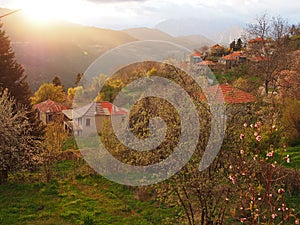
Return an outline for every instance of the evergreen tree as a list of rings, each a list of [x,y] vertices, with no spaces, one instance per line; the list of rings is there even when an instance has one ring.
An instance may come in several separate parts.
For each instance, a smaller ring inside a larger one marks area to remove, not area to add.
[[[83,73],[78,73],[76,77],[75,84],[75,86],[78,86],[80,81],[81,81],[82,77],[83,77]]]
[[[237,41],[236,45],[235,48],[236,46],[236,51],[241,51],[243,46],[243,43],[240,37]]]
[[[59,77],[57,76],[56,75],[52,81],[52,83],[56,86],[63,86],[61,81]]]
[[[26,81],[26,77],[24,73],[24,69],[16,60],[14,51],[12,50],[10,41],[4,30],[2,28],[3,24],[0,24],[0,90],[8,89],[9,95],[15,98],[16,104],[21,108],[26,108],[26,116],[31,127],[30,131],[32,136],[33,136],[38,140],[43,140],[44,128],[42,124],[37,117],[37,112],[33,110],[30,99],[31,94],[28,83]]]
[[[230,49],[231,51],[235,51],[236,47],[236,43],[235,40],[231,42],[230,45]]]
[[[28,83],[25,81],[26,77],[24,74],[24,70],[22,66],[15,61],[15,55],[11,47],[10,39],[6,35],[4,30],[2,30],[2,24],[0,24],[0,87],[8,89],[10,93],[16,100],[18,104],[22,104],[29,105],[30,103],[29,97],[31,93],[30,92]]]

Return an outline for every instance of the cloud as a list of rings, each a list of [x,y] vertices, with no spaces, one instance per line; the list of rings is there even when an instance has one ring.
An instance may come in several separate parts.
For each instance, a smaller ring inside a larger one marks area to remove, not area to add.
[[[120,3],[135,2],[140,3],[148,1],[149,0],[86,0],[86,1],[95,3],[100,4],[107,4],[116,3]]]

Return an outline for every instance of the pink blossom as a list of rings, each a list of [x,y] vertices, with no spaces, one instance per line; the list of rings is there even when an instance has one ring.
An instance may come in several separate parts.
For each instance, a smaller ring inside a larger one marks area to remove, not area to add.
[[[297,218],[295,221],[295,224],[299,224],[299,220]]]
[[[247,123],[243,123],[245,124],[242,126],[247,127],[248,126]]]
[[[236,184],[235,176],[234,178],[231,174],[229,177],[230,181],[231,179],[232,184]]]
[[[231,165],[230,164],[229,169],[233,169],[233,166]]]
[[[268,157],[273,157],[274,153],[274,151],[270,151],[272,152],[269,152],[265,155]]]
[[[290,163],[290,158],[287,158],[287,163]]]
[[[253,128],[253,124],[250,124],[250,127]]]
[[[254,132],[254,136],[258,136],[258,132]]]
[[[278,193],[281,194],[285,192],[286,191],[282,188],[280,188],[279,190],[278,188]]]
[[[278,215],[273,213],[271,216],[273,219],[276,219],[274,218]]]
[[[245,135],[244,134],[240,134],[240,138],[241,140],[244,139]]]
[[[245,218],[240,218],[240,220],[243,224],[247,219]]]
[[[240,150],[240,154],[243,155],[244,154],[244,150]]]
[[[257,141],[261,141],[262,137],[258,135],[256,138]]]

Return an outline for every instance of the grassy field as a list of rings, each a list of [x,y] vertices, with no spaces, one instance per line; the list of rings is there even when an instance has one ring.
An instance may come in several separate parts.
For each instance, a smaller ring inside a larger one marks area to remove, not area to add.
[[[13,183],[0,186],[0,225],[17,224],[24,225],[29,224],[48,225],[52,224],[55,225],[82,224],[86,225],[101,224],[164,224],[167,217],[172,217],[176,219],[176,214],[174,209],[168,209],[151,200],[145,201],[138,200],[136,197],[136,192],[131,188],[113,183],[100,176],[92,175],[84,175],[86,176],[77,175],[77,177],[71,178],[62,178],[58,180],[54,180],[50,183],[35,183],[19,184]],[[65,161],[56,166],[59,168],[66,167],[72,169],[72,162]],[[61,174],[62,177],[66,176]]]
[[[110,224],[118,224],[127,225],[138,224],[142,225],[147,224],[177,224],[178,211],[173,208],[168,208],[164,207],[146,195],[143,201],[137,195],[136,189],[117,184],[109,181],[99,175],[93,175],[92,170],[83,162],[63,161],[56,164],[54,168],[54,175],[55,179],[50,183],[40,182],[44,176],[42,170],[32,174],[25,174],[25,178],[19,179],[18,174],[14,175],[8,184],[0,186],[0,225],[18,224],[23,225],[30,225],[34,224],[39,225],[66,225],[73,224],[92,225],[99,224],[103,225]],[[291,163],[283,165],[292,168],[300,169],[300,146],[287,148],[285,154],[289,154],[291,158]],[[300,194],[296,192],[287,197],[288,204],[299,212],[300,202]],[[66,149],[74,146],[73,140],[70,140],[67,144]]]
[[[290,155],[291,159],[291,163],[287,164],[287,167],[293,168],[300,169],[300,146],[296,146],[294,147],[289,147],[288,146],[287,151],[286,153]]]

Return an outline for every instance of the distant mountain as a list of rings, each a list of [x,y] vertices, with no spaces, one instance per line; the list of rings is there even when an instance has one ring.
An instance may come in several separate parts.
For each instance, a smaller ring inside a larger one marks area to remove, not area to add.
[[[209,18],[203,17],[205,18],[198,17],[200,18],[189,18],[173,19],[169,19],[161,22],[156,25],[155,28],[158,29],[175,37],[180,36],[194,35],[198,35],[200,34],[205,36],[211,39],[211,35],[216,34],[214,33],[220,32],[232,26],[236,26],[241,24],[241,22],[231,19],[222,19],[222,20],[218,18]]]
[[[59,76],[66,87],[73,86],[77,73],[84,72],[91,63],[99,56],[106,51],[119,45],[134,41],[136,41],[136,39],[123,32],[82,26],[75,24],[59,21],[51,23],[45,25],[41,24],[35,24],[24,16],[20,11],[2,19],[3,27],[11,40],[18,62],[24,66],[30,86],[34,90],[40,86],[44,82],[51,82],[54,76]],[[4,14],[8,10],[4,9],[0,9],[0,14]]]
[[[211,35],[211,38],[216,42],[224,45],[228,45],[234,40],[238,40],[236,39],[241,38],[244,32],[244,30],[242,27],[238,26],[235,26],[228,28],[220,32],[214,33],[216,34]]]
[[[139,40],[157,40],[170,41],[174,38],[172,36],[157,29],[144,28],[133,28],[124,30],[122,31],[133,37]]]
[[[140,40],[156,40],[169,41],[179,45],[181,45],[191,50],[198,49],[205,45],[209,46],[214,44],[215,42],[209,39],[202,35],[193,35],[174,37],[161,31],[157,29],[143,28],[135,28],[131,29],[123,30],[123,31],[131,36]]]
[[[187,48],[192,50],[202,48],[200,47],[206,46],[210,46],[214,44],[215,44],[215,42],[202,35],[191,35],[187,36],[182,36],[174,38],[174,42]]]

